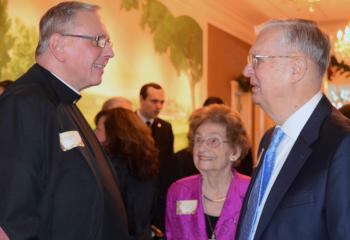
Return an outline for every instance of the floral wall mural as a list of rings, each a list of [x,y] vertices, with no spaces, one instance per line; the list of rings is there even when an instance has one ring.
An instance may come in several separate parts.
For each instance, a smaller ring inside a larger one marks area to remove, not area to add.
[[[92,127],[94,127],[93,119],[105,100],[113,96],[124,96],[132,101],[135,110],[138,106],[139,88],[147,82],[156,82],[163,86],[166,94],[166,104],[160,116],[172,123],[175,135],[175,149],[180,149],[186,145],[187,119],[193,109],[201,104],[196,95],[203,87],[203,24],[191,16],[180,14],[174,14],[171,9],[167,7],[163,1],[153,0],[109,0],[91,1],[87,1],[101,6],[100,14],[109,30],[115,53],[115,57],[108,64],[104,74],[102,84],[83,91],[83,97],[78,104],[87,118]],[[38,25],[40,18],[48,8],[60,2],[56,0],[33,0],[29,1],[15,0],[0,0],[0,33],[2,37],[0,44],[0,79],[16,79],[34,63],[34,52],[38,39]]]

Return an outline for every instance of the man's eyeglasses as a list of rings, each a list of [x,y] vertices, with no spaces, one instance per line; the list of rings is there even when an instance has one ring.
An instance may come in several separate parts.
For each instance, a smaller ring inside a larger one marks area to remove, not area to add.
[[[213,137],[204,138],[199,136],[197,136],[193,138],[193,143],[195,147],[199,147],[204,143],[205,143],[207,147],[212,148],[212,149],[220,147],[223,143],[228,143],[228,141],[226,140],[222,140],[221,138],[213,136]]]
[[[90,36],[74,34],[62,34],[62,36],[73,37],[85,39],[96,42],[96,45],[101,48],[104,48],[107,44],[111,46],[112,46],[110,39],[104,36]]]
[[[264,59],[275,58],[288,58],[299,57],[297,56],[273,56],[261,55],[257,55],[251,54],[247,56],[247,60],[248,64],[252,64],[252,68],[253,66],[254,70],[257,66],[259,62],[260,61]]]

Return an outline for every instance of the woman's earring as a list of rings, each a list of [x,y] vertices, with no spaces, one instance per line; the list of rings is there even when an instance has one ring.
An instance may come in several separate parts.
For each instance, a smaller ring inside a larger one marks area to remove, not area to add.
[[[229,157],[229,160],[232,162],[236,161],[237,159],[235,155],[235,154],[232,153]]]

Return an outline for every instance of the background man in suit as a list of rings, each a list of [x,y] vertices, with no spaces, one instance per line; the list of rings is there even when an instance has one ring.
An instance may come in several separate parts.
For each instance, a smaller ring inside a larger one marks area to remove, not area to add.
[[[35,239],[68,240],[87,239],[96,240],[129,239],[126,215],[114,172],[108,159],[105,155],[93,132],[75,104],[80,97],[80,91],[87,87],[100,84],[105,66],[114,54],[109,39],[109,35],[98,14],[99,6],[78,2],[63,2],[48,10],[40,20],[40,38],[36,53],[36,63],[0,97],[0,226],[10,239]]]
[[[167,189],[176,177],[176,168],[175,161],[173,158],[173,151],[174,137],[171,124],[168,122],[157,117],[163,108],[164,102],[164,91],[160,85],[155,83],[148,83],[141,87],[139,99],[140,107],[137,111],[138,116],[151,128],[156,147],[159,149],[160,169],[158,183],[158,192],[156,202],[155,200],[154,217],[153,224],[162,231],[164,232],[165,218],[165,206]]]
[[[267,132],[263,138],[260,145],[261,162],[252,181],[242,210],[237,239],[241,240],[252,239],[293,239],[304,240],[315,239],[319,240],[328,239],[350,239],[350,174],[350,124],[331,104],[324,95],[320,92],[322,79],[329,62],[330,43],[328,36],[323,33],[314,22],[300,19],[290,20],[272,20],[262,25],[258,30],[257,38],[250,51],[249,60],[244,73],[250,80],[253,87],[253,101],[261,107],[276,123],[275,134],[271,142],[272,129]]]

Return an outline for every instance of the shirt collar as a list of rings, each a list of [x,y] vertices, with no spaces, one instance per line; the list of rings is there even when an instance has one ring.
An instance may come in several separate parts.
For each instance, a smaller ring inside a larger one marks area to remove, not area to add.
[[[72,90],[79,95],[80,95],[80,92],[78,91],[70,85],[67,83],[62,79],[58,76],[52,72],[49,72],[53,75],[60,81],[65,85],[71,89]]]
[[[305,125],[314,110],[318,104],[322,97],[322,94],[323,93],[319,92],[316,94],[307,102],[289,117],[281,127],[285,134],[289,137],[295,140],[297,139],[301,131]]]
[[[148,119],[144,116],[142,114],[140,110],[139,109],[136,111],[138,115],[145,124],[148,120],[151,124],[153,124],[154,120],[155,119]]]

